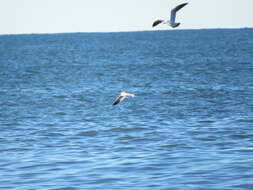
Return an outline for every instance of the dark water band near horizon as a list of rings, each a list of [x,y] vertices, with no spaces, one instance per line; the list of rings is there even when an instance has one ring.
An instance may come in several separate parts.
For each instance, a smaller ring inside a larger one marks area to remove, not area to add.
[[[229,29],[227,30],[179,30],[144,32],[56,34],[38,35],[0,35],[0,189],[25,190],[79,190],[94,189],[127,190],[131,189],[144,190],[179,190],[206,190],[253,190],[253,29]],[[134,98],[128,99],[115,106],[111,104],[122,90],[136,94]]]

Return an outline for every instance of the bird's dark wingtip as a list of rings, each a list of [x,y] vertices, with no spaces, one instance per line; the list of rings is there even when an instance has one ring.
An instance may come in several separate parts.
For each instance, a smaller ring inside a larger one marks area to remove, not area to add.
[[[163,22],[163,20],[155,20],[157,21],[153,22],[152,27],[154,27]]]
[[[114,106],[118,104],[120,101],[118,98],[112,105]]]

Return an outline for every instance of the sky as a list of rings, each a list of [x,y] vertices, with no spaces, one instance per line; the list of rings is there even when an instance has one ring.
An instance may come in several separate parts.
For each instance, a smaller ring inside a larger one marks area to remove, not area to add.
[[[45,33],[85,32],[106,32],[129,31],[133,31],[173,29],[164,25],[160,25],[153,29],[152,26],[153,21],[157,19],[168,19],[170,14],[170,9],[181,3],[188,2],[189,4],[179,11],[177,15],[177,21],[182,23],[177,29],[192,29],[215,28],[236,28],[253,27],[253,0],[184,0],[95,0],[0,0],[0,34]]]

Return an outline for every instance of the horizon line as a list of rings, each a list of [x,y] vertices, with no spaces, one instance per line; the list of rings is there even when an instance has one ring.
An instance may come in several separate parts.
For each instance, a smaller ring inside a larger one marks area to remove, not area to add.
[[[236,28],[233,27],[229,28],[193,28],[173,29],[166,29],[142,30],[138,30],[114,31],[100,31],[80,32],[40,32],[22,33],[6,33],[1,34],[0,32],[0,36],[18,35],[43,35],[66,34],[86,34],[103,33],[120,33],[143,32],[148,32],[171,31],[178,31],[185,30],[183,31],[198,30],[230,30],[249,29],[253,29],[253,27],[240,27]]]

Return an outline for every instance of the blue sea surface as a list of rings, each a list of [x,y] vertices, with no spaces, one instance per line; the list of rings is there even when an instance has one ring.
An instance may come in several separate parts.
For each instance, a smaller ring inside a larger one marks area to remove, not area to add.
[[[144,190],[226,190],[253,190],[253,29],[213,29],[211,30],[180,30],[112,33],[35,34],[27,35],[0,35],[0,189],[23,190],[94,190],[127,190],[131,189]],[[135,94],[135,98],[128,98],[116,106],[111,105],[122,90]]]

